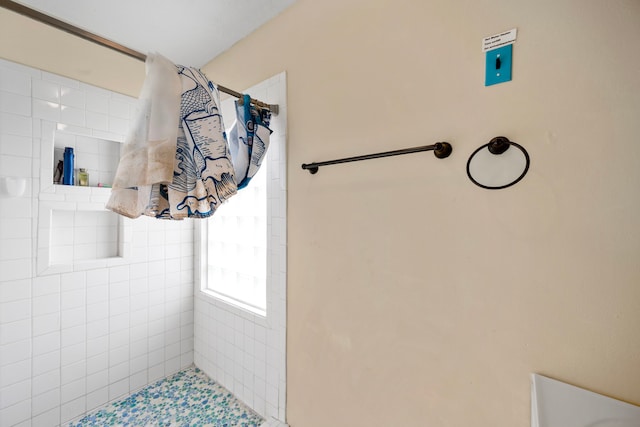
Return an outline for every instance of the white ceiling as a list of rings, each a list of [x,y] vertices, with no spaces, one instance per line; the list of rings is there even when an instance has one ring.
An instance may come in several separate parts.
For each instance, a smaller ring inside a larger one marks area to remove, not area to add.
[[[295,2],[294,0],[57,0],[18,0],[19,3],[143,53],[157,52],[165,56],[177,64],[200,67],[230,47]]]

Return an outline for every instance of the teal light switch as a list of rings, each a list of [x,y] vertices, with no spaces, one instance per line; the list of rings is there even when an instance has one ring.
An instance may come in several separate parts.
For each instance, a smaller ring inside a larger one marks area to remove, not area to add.
[[[512,44],[495,49],[486,52],[486,63],[485,86],[488,86],[509,81],[512,79]]]

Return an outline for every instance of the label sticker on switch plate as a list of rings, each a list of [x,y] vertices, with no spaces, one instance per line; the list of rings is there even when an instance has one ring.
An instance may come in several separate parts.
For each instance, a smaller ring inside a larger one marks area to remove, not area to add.
[[[517,29],[513,29],[502,33],[487,37],[483,39],[482,47],[482,51],[485,52],[505,45],[512,44],[515,42],[517,35]]]

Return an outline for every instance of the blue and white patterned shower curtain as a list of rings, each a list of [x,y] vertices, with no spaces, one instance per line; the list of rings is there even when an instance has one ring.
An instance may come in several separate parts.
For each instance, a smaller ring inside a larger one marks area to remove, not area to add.
[[[144,215],[168,219],[183,219],[189,217],[204,218],[212,215],[218,206],[237,192],[237,186],[230,154],[224,131],[217,90],[201,71],[177,65],[177,74],[172,63],[159,55],[150,55],[147,64],[147,75],[139,103],[138,117],[125,143],[107,209],[132,218]],[[172,119],[170,103],[176,103],[175,90],[179,91],[179,110]],[[173,72],[169,71],[168,66],[173,66]]]
[[[271,131],[268,126],[270,122],[270,112],[266,110],[261,110],[252,105],[250,95],[244,95],[242,102],[235,101],[236,119],[229,133],[229,143],[232,160],[234,167],[236,181],[239,189],[245,188],[256,173],[261,165],[268,149]]]
[[[180,114],[181,120],[178,130],[175,170],[172,183],[167,186],[166,199],[162,193],[164,205],[159,211],[157,217],[162,218],[180,219],[187,217],[207,217],[213,214],[217,207],[237,192],[237,187],[231,158],[224,132],[224,126],[215,87],[200,70],[178,66],[183,89],[181,97]]]

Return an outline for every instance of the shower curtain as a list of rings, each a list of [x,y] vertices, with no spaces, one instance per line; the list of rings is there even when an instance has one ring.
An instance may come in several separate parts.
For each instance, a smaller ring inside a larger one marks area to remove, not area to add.
[[[153,54],[147,57],[147,74],[138,104],[138,112],[124,145],[107,209],[131,218],[136,218],[143,215],[166,219],[203,218],[212,215],[219,205],[237,192],[237,187],[221,114],[219,108],[219,96],[216,87],[198,69],[175,65],[161,55]]]
[[[256,108],[252,105],[250,95],[244,95],[242,102],[235,102],[236,119],[229,132],[229,145],[238,189],[245,188],[256,173],[260,167],[268,149],[270,136],[272,132],[269,128],[270,118],[270,111]]]

